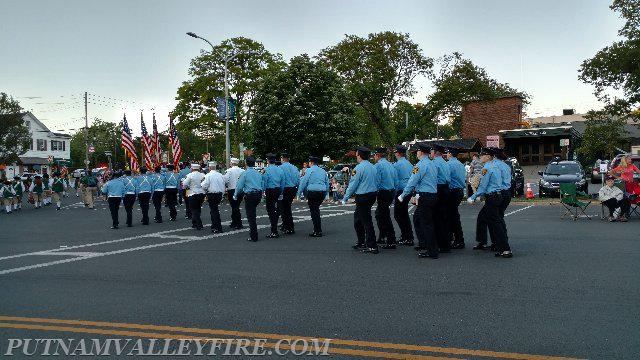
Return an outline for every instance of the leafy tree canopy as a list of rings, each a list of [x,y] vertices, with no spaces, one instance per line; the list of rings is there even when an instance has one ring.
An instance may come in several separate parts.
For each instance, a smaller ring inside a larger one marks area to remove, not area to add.
[[[22,109],[18,102],[2,91],[0,94],[0,164],[8,164],[18,161],[18,156],[28,150],[31,139],[28,129],[24,124],[21,113]]]

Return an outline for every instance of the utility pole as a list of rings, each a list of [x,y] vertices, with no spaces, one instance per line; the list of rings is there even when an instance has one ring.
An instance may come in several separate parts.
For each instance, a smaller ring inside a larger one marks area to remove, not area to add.
[[[405,112],[405,128],[408,129],[408,112]]]
[[[85,126],[84,130],[85,142],[85,170],[88,170],[89,161],[88,158],[88,121],[87,92],[85,92],[84,97],[85,117]]]

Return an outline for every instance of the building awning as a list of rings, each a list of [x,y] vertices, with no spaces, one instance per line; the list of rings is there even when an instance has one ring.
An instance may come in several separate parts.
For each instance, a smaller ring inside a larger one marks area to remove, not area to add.
[[[23,165],[46,165],[49,163],[48,158],[44,157],[19,157],[20,161]]]
[[[410,148],[414,148],[416,143],[426,144],[430,146],[439,145],[446,148],[448,147],[457,149],[461,152],[477,152],[481,150],[482,145],[478,139],[455,139],[451,140],[443,139],[435,139],[433,140],[419,140],[407,143],[404,144]]]
[[[565,136],[569,137],[574,136],[579,136],[579,133],[571,126],[556,126],[558,127],[534,128],[523,129],[507,130],[500,130],[499,133],[503,139],[531,138],[550,137]]]

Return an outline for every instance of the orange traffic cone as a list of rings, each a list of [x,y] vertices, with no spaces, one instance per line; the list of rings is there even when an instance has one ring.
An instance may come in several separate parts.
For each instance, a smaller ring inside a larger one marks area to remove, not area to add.
[[[532,199],[534,198],[534,194],[530,183],[527,183],[526,195],[526,199]]]

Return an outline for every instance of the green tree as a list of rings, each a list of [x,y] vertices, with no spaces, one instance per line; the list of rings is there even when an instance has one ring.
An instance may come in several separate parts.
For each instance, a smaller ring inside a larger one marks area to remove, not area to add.
[[[240,37],[225,40],[215,46],[213,50],[203,50],[199,56],[192,60],[189,70],[190,80],[183,82],[177,92],[178,103],[173,111],[177,124],[182,124],[178,130],[193,132],[212,142],[217,142],[216,138],[221,137],[224,145],[225,121],[218,116],[217,109],[216,97],[224,97],[225,61],[228,57],[237,54],[233,59],[228,61],[228,76],[229,96],[237,101],[236,117],[230,120],[230,129],[233,145],[232,149],[237,148],[238,143],[248,142],[249,138],[247,133],[249,116],[252,111],[252,101],[258,88],[267,74],[285,65],[280,54],[273,54],[266,50],[262,44],[251,39]]]
[[[362,109],[366,125],[375,129],[382,144],[389,145],[393,144],[392,130],[393,126],[390,120],[390,112],[393,105],[400,99],[412,96],[415,92],[413,81],[418,76],[428,74],[434,62],[423,55],[418,45],[411,40],[408,34],[387,31],[378,33],[370,34],[366,38],[350,35],[336,45],[322,50],[318,57],[345,80],[348,90],[356,105]]]
[[[470,101],[491,100],[506,96],[518,95],[524,98],[525,105],[528,101],[529,95],[516,89],[505,83],[500,83],[489,76],[485,69],[477,66],[468,59],[464,59],[460,53],[456,52],[438,59],[439,71],[431,73],[431,79],[435,88],[434,92],[427,97],[427,103],[423,110],[423,117],[432,122],[448,119],[448,125],[455,134],[459,135],[461,131],[461,113],[463,104]]]
[[[614,0],[610,7],[613,11],[618,12],[626,22],[617,33],[622,39],[598,51],[594,57],[583,61],[579,70],[579,78],[584,82],[595,86],[594,94],[605,103],[605,108],[599,112],[611,116],[630,117],[635,120],[640,120],[640,112],[637,111],[640,103],[640,0]]]
[[[586,128],[581,140],[581,143],[577,150],[583,165],[591,165],[598,159],[612,159],[617,152],[617,148],[623,147],[628,144],[625,137],[626,133],[624,126],[626,122],[623,118],[613,117],[598,111],[592,111],[587,114]]]
[[[18,161],[18,157],[29,149],[29,145],[31,141],[31,137],[28,129],[25,125],[21,113],[22,109],[18,102],[4,92],[0,93],[0,164],[9,164]]]
[[[92,123],[88,128],[87,137],[89,145],[93,145],[95,152],[89,154],[90,169],[101,163],[108,163],[108,158],[104,152],[111,152],[113,165],[115,169],[124,167],[124,152],[121,146],[121,129],[119,125],[114,123],[102,121],[101,119],[95,118]],[[85,141],[84,128],[72,135],[70,145],[71,158],[72,162],[75,167],[83,167],[85,156]]]
[[[312,61],[306,54],[293,58],[287,68],[267,78],[253,101],[254,109],[253,131],[254,135],[253,145],[257,157],[269,152],[288,152],[295,162],[305,161],[309,155],[327,155],[334,159],[343,157],[346,152],[355,145],[355,135],[364,126],[353,123],[354,110],[340,77],[321,63]]]
[[[416,104],[411,104],[401,100],[391,111],[391,119],[394,129],[395,138],[394,143],[400,143],[406,141],[417,139],[423,139],[435,137],[437,133],[436,123],[424,117],[425,111],[425,105],[420,103]]]

